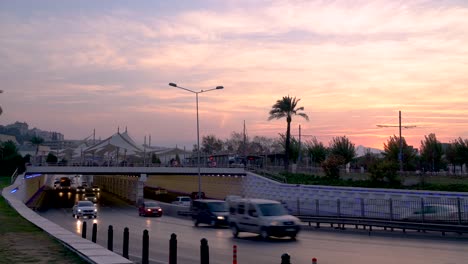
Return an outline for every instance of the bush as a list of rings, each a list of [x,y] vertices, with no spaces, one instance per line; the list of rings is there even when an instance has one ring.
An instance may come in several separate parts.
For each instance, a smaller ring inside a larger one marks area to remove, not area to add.
[[[379,182],[386,181],[390,183],[398,183],[402,182],[398,179],[397,171],[398,173],[398,166],[399,165],[394,162],[387,160],[380,160],[375,162],[370,165],[368,171],[369,171],[371,180],[375,182]]]
[[[325,175],[329,178],[334,179],[338,179],[340,176],[340,167],[342,164],[343,166],[345,161],[344,158],[338,155],[330,155],[326,160],[321,163],[321,166],[324,171]]]

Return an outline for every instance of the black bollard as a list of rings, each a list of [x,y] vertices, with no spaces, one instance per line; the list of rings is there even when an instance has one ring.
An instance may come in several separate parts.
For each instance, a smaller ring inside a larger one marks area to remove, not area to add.
[[[108,250],[113,251],[113,226],[111,225],[109,225],[108,232]]]
[[[97,223],[93,223],[92,236],[92,242],[96,243],[97,239]]]
[[[142,264],[149,264],[149,235],[147,230],[145,229],[143,232],[143,239],[142,256]]]
[[[285,253],[283,255],[282,253],[281,260],[281,264],[291,264],[290,259],[290,258],[289,254]]]
[[[86,238],[87,229],[87,225],[86,221],[84,221],[82,227],[82,238]]]
[[[177,241],[176,234],[172,233],[171,236],[169,246],[169,264],[177,264]]]
[[[129,259],[129,231],[128,227],[126,227],[124,228],[123,241],[123,257]]]
[[[209,264],[209,250],[208,243],[207,239],[203,238],[202,240],[201,238],[200,254],[200,258],[201,262],[199,263],[204,264]]]

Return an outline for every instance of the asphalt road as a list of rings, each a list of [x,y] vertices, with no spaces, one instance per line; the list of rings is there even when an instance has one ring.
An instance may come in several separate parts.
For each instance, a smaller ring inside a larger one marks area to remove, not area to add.
[[[142,238],[144,229],[148,230],[150,248],[149,255],[152,263],[167,263],[170,234],[176,233],[178,242],[178,263],[183,264],[200,263],[200,239],[207,238],[210,252],[210,263],[219,264],[232,263],[232,251],[233,245],[237,245],[237,257],[238,263],[247,263],[264,264],[281,263],[281,255],[287,252],[291,257],[291,264],[310,263],[315,256],[320,264],[345,264],[349,263],[370,264],[392,264],[396,263],[421,264],[433,263],[442,264],[464,264],[468,262],[468,236],[452,234],[442,237],[440,233],[422,233],[410,232],[406,234],[399,231],[375,231],[369,236],[367,231],[350,228],[344,231],[327,228],[315,229],[304,225],[304,229],[300,232],[296,241],[286,239],[271,239],[263,242],[256,234],[242,233],[238,239],[233,238],[229,229],[203,226],[196,228],[190,220],[167,216],[159,218],[139,217],[136,207],[103,198],[104,204],[99,205],[99,215],[97,219],[86,219],[87,225],[87,239],[91,240],[92,222],[97,223],[98,230],[97,243],[107,247],[108,226],[112,225],[114,232],[114,251],[121,254],[122,250],[123,231],[125,227],[129,227],[130,243],[130,255],[132,260],[138,262],[142,254]],[[81,236],[82,220],[73,219],[70,208],[48,209],[40,215]]]

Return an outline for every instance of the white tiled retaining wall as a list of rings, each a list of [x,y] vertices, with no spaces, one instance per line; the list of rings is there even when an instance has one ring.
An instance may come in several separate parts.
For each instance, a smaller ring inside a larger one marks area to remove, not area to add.
[[[312,185],[286,184],[280,183],[248,172],[246,177],[243,178],[243,191],[242,195],[246,197],[271,199],[285,202],[289,208],[296,208],[298,203],[304,208],[308,204],[316,203],[316,200],[325,201],[368,199],[386,199],[412,201],[420,201],[422,197],[426,202],[438,203],[443,200],[456,202],[457,199],[462,199],[464,206],[468,205],[468,193],[464,192],[447,192],[425,191],[409,190],[387,189],[362,188],[352,187],[340,187]]]

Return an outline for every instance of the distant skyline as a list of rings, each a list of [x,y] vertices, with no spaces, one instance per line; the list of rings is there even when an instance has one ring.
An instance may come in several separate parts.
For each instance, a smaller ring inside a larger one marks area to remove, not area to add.
[[[245,0],[165,1],[87,1],[0,1],[0,86],[1,126],[19,121],[28,123],[31,127],[63,133],[66,139],[81,139],[91,135],[96,128],[96,137],[105,138],[126,127],[130,135],[139,143],[151,135],[152,145],[191,148],[196,142],[195,95],[167,85],[171,82],[193,90],[206,90],[221,85],[226,88],[199,94],[200,136],[213,134],[222,139],[229,138],[232,132],[242,132],[244,119],[249,137],[262,136],[275,138],[286,130],[286,120],[267,121],[269,110],[276,101],[287,95],[299,98],[311,121],[296,117],[292,123],[292,134],[298,137],[300,124],[304,141],[314,136],[326,145],[335,136],[347,136],[356,145],[382,149],[390,136],[398,135],[398,127],[381,128],[376,125],[398,125],[398,111],[402,110],[402,124],[416,127],[401,130],[408,143],[418,148],[425,135],[434,133],[441,142],[449,142],[459,137],[468,139],[468,0],[410,1],[249,1]]]

